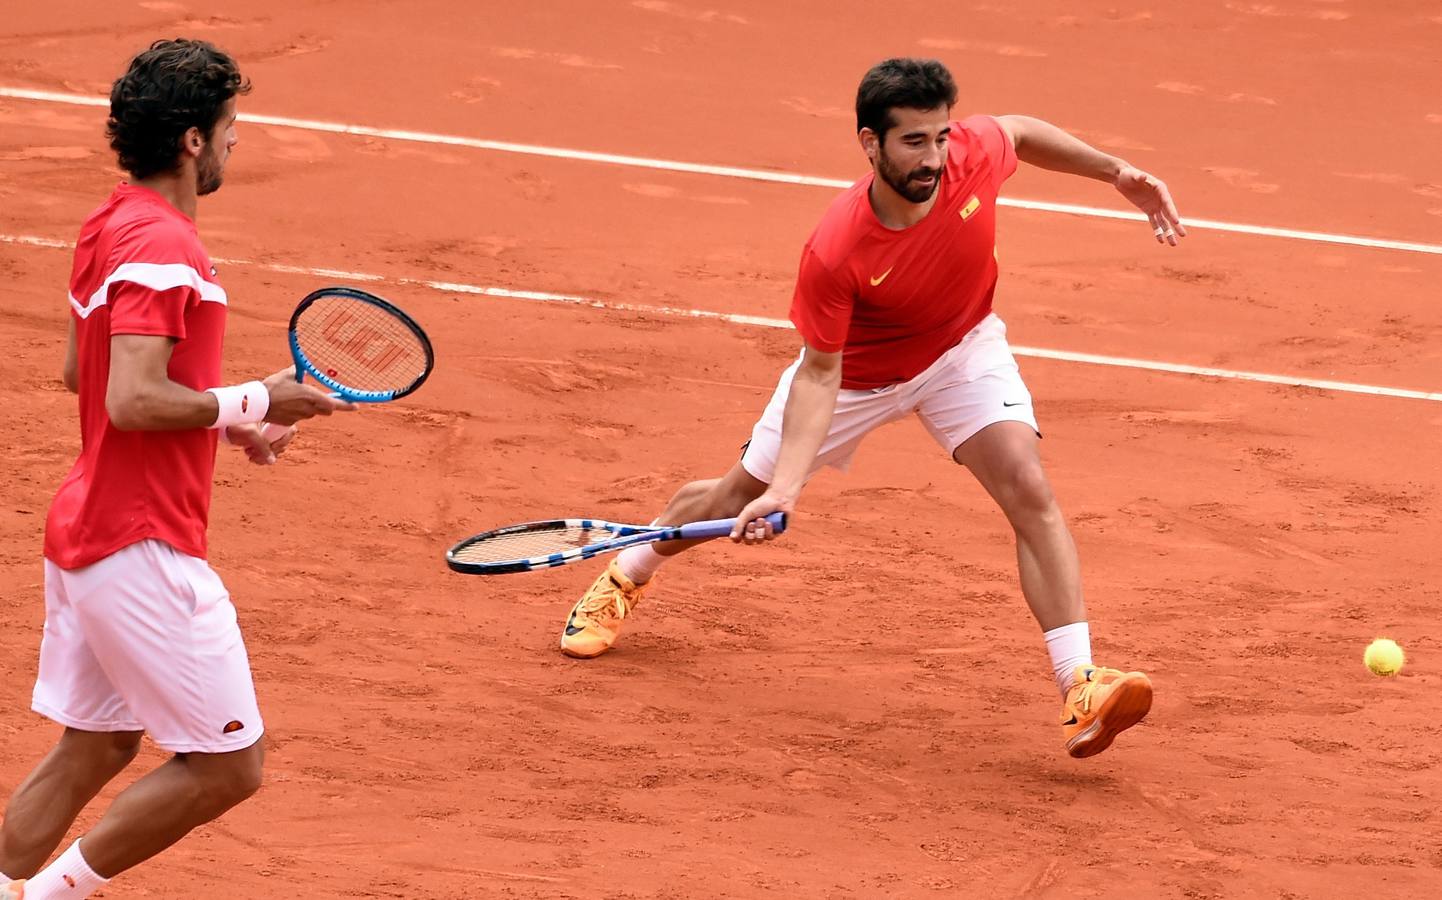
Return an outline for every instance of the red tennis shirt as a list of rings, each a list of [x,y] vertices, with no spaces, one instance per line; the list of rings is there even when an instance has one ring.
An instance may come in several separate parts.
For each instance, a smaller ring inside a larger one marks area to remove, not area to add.
[[[874,173],[858,181],[832,203],[804,248],[790,318],[809,345],[824,352],[843,351],[842,388],[867,389],[906,381],[921,373],[961,339],[991,311],[998,270],[995,258],[995,209],[1000,186],[1017,168],[1014,145],[995,117],[975,116],[951,123],[947,156],[934,206],[922,221],[899,231],[882,226],[868,201]]]
[[[219,385],[227,300],[191,220],[150,189],[123,183],[82,225],[69,284],[70,304],[77,337],[81,452],[54,498],[46,522],[44,555],[63,569],[86,567],[128,545],[150,538],[164,541],[183,553],[204,558],[217,433],[207,428],[163,431],[121,431],[112,426],[105,407],[112,334],[167,336],[175,340],[168,370],[169,379],[198,391]]]

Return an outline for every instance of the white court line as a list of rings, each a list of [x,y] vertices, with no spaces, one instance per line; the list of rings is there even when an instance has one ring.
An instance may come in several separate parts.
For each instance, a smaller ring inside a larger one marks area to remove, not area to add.
[[[575,305],[598,309],[682,318],[716,320],[741,325],[792,330],[792,324],[786,320],[760,316],[693,309],[612,302],[578,295],[522,290],[404,277],[390,277],[362,272],[255,262],[248,260],[216,257],[213,261],[222,265],[251,267],[272,272],[342,279],[371,283],[380,282],[420,286],[439,292]],[[1243,371],[1012,345],[1011,350],[1017,356],[1185,375],[1313,388],[1319,390],[1442,402],[1442,392],[1429,392],[1335,381]],[[0,234],[0,243],[52,249],[73,249],[74,243],[33,236]]]
[[[848,188],[853,181],[780,172],[703,164],[480,139],[247,113],[238,116],[242,122],[330,133],[372,137],[411,142],[455,146],[510,153],[775,183],[836,188]],[[1442,255],[1442,245],[1187,218],[1184,223],[1191,228],[1313,242]],[[1094,218],[1145,221],[1145,216],[1139,212],[1002,197],[997,201],[1000,206]],[[34,101],[109,108],[107,98],[46,91],[0,87],[0,97]]]

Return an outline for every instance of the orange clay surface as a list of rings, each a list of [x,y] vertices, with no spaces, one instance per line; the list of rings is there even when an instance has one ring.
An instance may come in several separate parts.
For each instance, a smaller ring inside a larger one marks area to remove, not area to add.
[[[598,566],[486,580],[450,574],[441,554],[459,536],[513,521],[567,514],[646,520],[681,482],[725,471],[798,342],[789,330],[435,291],[403,278],[572,293],[606,301],[785,317],[797,254],[833,191],[245,124],[224,189],[201,204],[200,227],[232,299],[227,371],[235,381],[285,364],[283,323],[298,296],[337,276],[280,273],[252,263],[365,271],[432,331],[439,367],[415,398],[309,426],[280,466],[261,470],[222,449],[212,519],[213,563],[235,593],[268,722],[269,780],[261,795],[105,890],[105,897],[684,898],[1066,897],[1199,898],[1425,897],[1442,895],[1442,628],[1442,404],[1023,358],[1045,433],[1044,458],[1081,548],[1098,661],[1151,673],[1158,697],[1150,718],[1092,761],[1063,755],[1047,656],[1020,596],[1007,523],[966,473],[950,464],[913,421],[874,434],[849,473],[818,476],[785,538],[764,550],[712,545],[666,571],[611,656],[577,663],[555,650],[563,614]],[[441,2],[204,4],[91,2],[7,3],[0,35],[0,86],[102,95],[133,53],[156,37],[207,37],[233,52],[256,84],[245,111],[846,178],[864,172],[849,110],[860,73],[887,54],[939,55],[962,83],[961,112],[1025,112],[1049,119],[1167,179],[1185,216],[1442,244],[1442,103],[1435,90],[1442,17],[1428,2],[892,4],[663,0],[513,4]],[[1436,391],[1442,386],[1442,256],[1197,231],[1179,250],[1158,248],[1144,225],[1005,209],[1001,214],[999,307],[1016,344]],[[69,251],[0,241],[0,396],[8,431],[0,472],[0,796],[15,786],[58,734],[27,709],[43,617],[40,552],[45,507],[78,448],[73,399],[59,385]],[[96,109],[0,98],[0,234],[67,240],[118,179]],[[1008,185],[1009,196],[1120,207],[1106,186],[1026,171]],[[1398,679],[1371,677],[1360,654],[1376,635],[1396,637],[1412,658]]]

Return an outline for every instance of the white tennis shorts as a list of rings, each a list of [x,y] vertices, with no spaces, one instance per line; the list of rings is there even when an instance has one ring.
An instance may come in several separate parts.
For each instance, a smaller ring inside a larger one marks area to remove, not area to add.
[[[811,475],[826,465],[845,471],[864,437],[881,426],[915,413],[948,456],[981,429],[1001,421],[1019,421],[1039,432],[1031,398],[1006,340],[1006,326],[999,317],[992,313],[921,374],[906,382],[873,389],[840,389],[830,428],[812,465]],[[799,359],[784,371],[773,395],[754,430],[740,462],[748,473],[769,485],[779,452],[784,409]]]
[[[263,733],[248,657],[229,595],[220,579],[204,560],[183,554],[162,541],[146,540],[126,547],[92,565],[69,571],[45,560],[46,618],[31,708],[62,725],[89,732],[145,731],[160,748],[175,752],[221,753],[243,749],[255,743]]]

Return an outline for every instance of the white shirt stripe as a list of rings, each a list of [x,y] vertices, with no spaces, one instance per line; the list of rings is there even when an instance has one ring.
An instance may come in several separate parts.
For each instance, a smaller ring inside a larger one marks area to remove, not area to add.
[[[81,319],[87,318],[94,310],[107,303],[109,290],[112,284],[119,282],[130,282],[158,291],[163,291],[187,285],[199,292],[202,301],[228,304],[227,294],[220,285],[205,280],[195,268],[183,263],[164,264],[132,262],[120,265],[100,286],[83,305],[72,295],[68,300]]]

